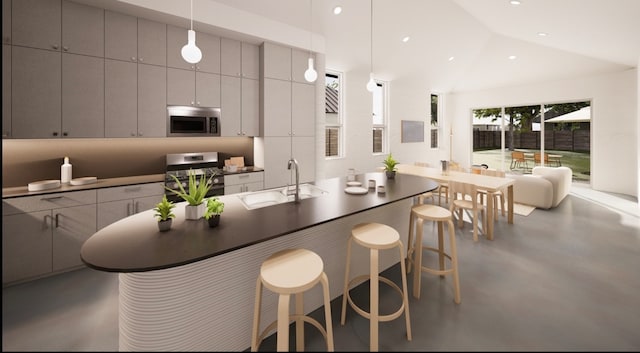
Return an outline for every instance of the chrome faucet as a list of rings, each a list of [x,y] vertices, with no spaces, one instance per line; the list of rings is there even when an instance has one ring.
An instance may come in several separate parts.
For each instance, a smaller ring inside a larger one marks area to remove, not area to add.
[[[291,158],[288,162],[288,170],[291,170],[292,165],[296,166],[295,167],[296,180],[295,193],[295,202],[298,203],[299,201],[299,169],[297,160],[293,158]]]

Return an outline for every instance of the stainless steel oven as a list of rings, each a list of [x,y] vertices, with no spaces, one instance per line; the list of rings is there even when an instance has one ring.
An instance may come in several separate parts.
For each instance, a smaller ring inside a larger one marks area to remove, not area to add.
[[[220,136],[220,118],[221,112],[220,108],[181,106],[167,106],[167,136],[172,137],[176,136],[180,137],[199,136]]]
[[[179,190],[178,182],[186,189],[188,184],[189,176],[191,174],[197,175],[199,180],[200,175],[205,175],[205,179],[210,180],[211,187],[209,191],[204,197],[208,197],[224,195],[224,175],[218,164],[218,152],[200,152],[196,153],[166,154],[166,163],[165,186],[170,189]],[[165,193],[168,200],[175,202],[183,201],[181,198],[166,189]],[[177,182],[172,176],[175,176],[179,181]]]

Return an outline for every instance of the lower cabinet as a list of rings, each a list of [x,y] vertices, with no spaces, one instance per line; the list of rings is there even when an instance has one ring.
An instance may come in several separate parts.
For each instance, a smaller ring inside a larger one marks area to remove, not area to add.
[[[238,174],[226,175],[224,180],[225,184],[225,189],[224,193],[225,195],[237,193],[261,190],[264,188],[264,172],[253,172],[251,173],[246,173]]]
[[[83,266],[80,256],[80,248],[85,241],[96,232],[96,190],[91,190],[22,197],[3,200],[2,248],[3,254],[3,285],[53,274]]]
[[[98,230],[103,228],[112,223],[136,213],[154,208],[157,203],[161,201],[164,194],[164,183],[150,183],[148,184],[141,184],[100,189],[97,190],[97,226]]]

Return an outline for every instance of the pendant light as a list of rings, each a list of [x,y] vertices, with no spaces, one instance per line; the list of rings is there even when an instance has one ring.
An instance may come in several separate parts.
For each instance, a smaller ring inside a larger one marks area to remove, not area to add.
[[[370,66],[371,64],[370,76],[369,80],[366,85],[366,87],[369,92],[373,92],[376,86],[376,84],[373,77],[373,0],[371,0],[370,5],[370,12],[371,16],[370,25],[371,26],[370,33]]]
[[[191,0],[191,19],[190,30],[188,30],[188,43],[182,47],[181,52],[183,59],[189,63],[194,64],[199,63],[202,57],[202,53],[200,49],[196,46],[195,31],[193,31],[193,0]]]
[[[310,43],[308,63],[308,69],[305,71],[304,76],[306,81],[311,82],[315,82],[318,76],[316,71],[314,68],[314,60],[312,56],[312,41],[313,35],[312,28],[313,30],[312,23],[313,16],[312,13],[312,0],[310,0],[310,18],[311,22],[310,39]]]

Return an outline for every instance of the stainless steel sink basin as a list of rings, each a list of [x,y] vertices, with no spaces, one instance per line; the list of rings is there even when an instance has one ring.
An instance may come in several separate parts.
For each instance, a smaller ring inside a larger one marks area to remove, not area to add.
[[[288,202],[294,201],[295,197],[295,186],[289,186],[289,195],[287,195],[287,188],[279,188],[245,193],[237,195],[240,199],[245,207],[250,210]],[[301,200],[320,196],[329,193],[311,184],[301,184],[299,187],[299,197]]]

